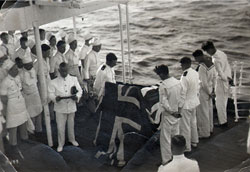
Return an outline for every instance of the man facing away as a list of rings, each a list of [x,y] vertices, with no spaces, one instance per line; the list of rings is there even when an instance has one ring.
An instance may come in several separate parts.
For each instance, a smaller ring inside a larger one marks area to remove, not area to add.
[[[162,162],[163,165],[167,164],[172,158],[171,145],[171,137],[175,135],[179,134],[179,120],[181,116],[180,114],[180,110],[184,103],[184,99],[181,96],[181,92],[182,88],[181,83],[180,81],[173,77],[169,76],[169,73],[168,66],[164,65],[159,65],[161,66],[156,66],[154,70],[157,75],[161,78],[162,82],[160,83],[159,90],[159,99],[160,107],[162,112],[161,119],[160,143]]]
[[[199,78],[201,82],[200,85],[200,97],[199,95],[200,105],[199,104],[196,110],[197,112],[197,120],[198,134],[200,138],[207,138],[209,137],[211,132],[213,132],[213,108],[212,99],[214,96],[214,90],[215,86],[216,78],[215,68],[213,64],[213,63],[207,59],[211,57],[206,57],[201,50],[196,50],[193,54],[193,55],[195,59],[199,64],[196,70],[199,74]]]
[[[165,165],[161,165],[158,170],[158,172],[199,172],[199,166],[197,162],[197,161],[189,159],[184,156],[184,152],[186,148],[186,142],[185,138],[181,135],[175,135],[171,140],[171,147],[173,155],[173,160],[169,163]]]
[[[74,146],[78,146],[79,145],[75,139],[74,128],[74,121],[75,113],[77,109],[76,107],[76,103],[80,100],[82,94],[82,90],[76,77],[72,76],[68,74],[68,68],[67,64],[63,62],[59,66],[59,73],[58,77],[53,80],[49,83],[49,95],[50,99],[54,102],[54,110],[56,113],[56,118],[58,134],[58,147],[56,151],[61,152],[65,143],[65,127],[67,122],[68,132],[68,136],[69,142],[71,142]]]
[[[94,82],[94,91],[97,95],[99,100],[100,98],[100,97],[104,95],[105,89],[105,83],[107,82],[116,83],[115,77],[115,73],[113,67],[116,65],[117,59],[116,55],[113,53],[108,53],[106,57],[106,64],[101,65],[97,71],[96,78]]]
[[[198,96],[199,92],[199,77],[198,72],[191,68],[191,59],[188,57],[183,57],[180,61],[182,69],[184,72],[182,76],[181,77],[181,82],[183,90],[182,91],[182,96],[183,96],[185,100],[183,108],[181,112],[182,119],[181,117],[180,122],[180,134],[184,136],[186,140],[187,144],[187,152],[191,151],[191,144],[192,142],[192,146],[197,147],[198,141],[199,143],[198,136],[197,127],[196,112],[196,108],[200,103]]]
[[[212,41],[208,41],[202,45],[202,49],[212,56],[213,60],[218,76],[217,76],[215,92],[216,96],[216,106],[218,117],[219,124],[216,126],[222,127],[226,127],[227,125],[227,110],[226,112],[228,98],[229,94],[229,82],[232,78],[231,73],[231,68],[228,62],[228,60],[227,56],[223,51],[216,49]]]

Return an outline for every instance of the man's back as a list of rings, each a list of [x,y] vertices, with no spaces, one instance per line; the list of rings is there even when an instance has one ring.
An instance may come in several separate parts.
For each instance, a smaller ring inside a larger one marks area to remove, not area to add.
[[[158,172],[198,172],[200,171],[199,168],[197,161],[193,160],[191,160],[187,158],[182,154],[183,155],[175,155],[173,156],[173,160],[169,163],[163,166],[161,165],[158,170]]]

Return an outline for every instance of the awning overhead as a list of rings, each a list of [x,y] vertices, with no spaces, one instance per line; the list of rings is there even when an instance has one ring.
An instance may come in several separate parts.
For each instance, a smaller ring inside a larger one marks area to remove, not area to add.
[[[74,16],[105,8],[120,4],[126,4],[130,0],[101,0],[103,1],[90,0],[78,2],[79,1],[67,2],[69,1],[63,2],[56,2],[50,1],[52,2],[41,0],[36,0],[34,4],[35,5],[18,8],[12,8],[4,9],[0,10],[0,31],[17,30],[23,30],[34,27],[33,23],[36,22],[36,26],[38,26],[50,23],[56,21]]]

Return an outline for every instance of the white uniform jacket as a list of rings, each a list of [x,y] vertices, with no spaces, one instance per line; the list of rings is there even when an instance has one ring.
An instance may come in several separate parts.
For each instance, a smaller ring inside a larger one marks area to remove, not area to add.
[[[184,101],[184,97],[180,97],[182,96],[181,93],[182,89],[181,82],[175,78],[173,77],[163,80],[159,87],[159,99],[162,110],[162,112],[166,112],[168,113],[163,113],[163,115],[167,115],[168,116],[167,119],[170,124],[173,124],[177,122],[179,120],[170,114],[178,112],[178,109],[182,107],[183,107]]]
[[[100,61],[98,57],[98,53],[92,50],[91,50],[86,57],[84,63],[84,70],[83,68],[84,78],[86,79],[90,79],[91,77],[95,77],[100,64]]]
[[[173,156],[173,160],[169,163],[163,166],[163,165],[160,166],[158,170],[158,172],[190,172],[198,172],[200,171],[199,168],[197,161],[186,158],[183,154],[181,155],[175,155]]]
[[[101,65],[97,71],[96,80],[95,78],[94,85],[94,90],[97,94],[99,98],[102,94],[104,94],[105,88],[105,83],[107,82],[116,83],[115,77],[115,73],[113,68],[112,68],[106,64],[102,64],[104,65]]]
[[[55,73],[53,72],[57,73],[59,68],[59,66],[62,62],[66,62],[67,64],[67,62],[65,58],[64,54],[63,54],[58,51],[57,52],[55,55],[56,56],[51,57],[50,62],[50,73]]]
[[[181,83],[183,88],[182,91],[182,97],[185,97],[185,101],[184,104],[183,109],[190,109],[194,108],[200,104],[199,98],[198,96],[200,87],[199,84],[199,76],[198,72],[191,68],[187,68],[189,69],[186,69],[181,77]]]
[[[218,74],[218,79],[223,79],[221,80],[225,81],[229,80],[226,78],[232,78],[231,69],[231,68],[228,62],[228,58],[226,54],[223,52],[217,49],[215,54],[212,56],[215,67]]]
[[[76,77],[69,75],[67,75],[65,79],[60,76],[50,81],[48,89],[49,93],[49,98],[55,103],[54,106],[54,110],[59,113],[67,113],[67,114],[76,112],[76,103],[74,100],[70,99],[63,99],[58,102],[56,102],[56,97],[59,96],[64,97],[73,95],[71,93],[71,89],[74,85],[78,91],[76,95],[79,101],[82,95],[82,90]]]
[[[25,59],[29,59],[26,61],[32,61],[31,52],[30,48],[28,47],[25,49],[24,49],[20,47],[20,48],[17,49],[15,53],[15,58],[18,57],[23,60]]]
[[[2,43],[1,47],[0,45],[0,51],[1,49],[3,53],[7,55],[9,55],[10,58],[13,62],[15,59],[14,60],[15,56],[14,58],[15,52],[15,45],[10,43],[6,44]]]
[[[28,113],[26,108],[25,101],[21,92],[22,87],[20,77],[18,76],[17,75],[14,79],[12,76],[8,75],[3,81],[1,85],[0,94],[4,96],[7,96],[8,100],[7,105],[6,127],[9,128],[17,127],[17,126],[21,125],[28,120]]]
[[[78,55],[80,60],[84,60],[89,52],[91,51],[92,47],[93,46],[88,46],[84,44],[81,48],[79,54]]]

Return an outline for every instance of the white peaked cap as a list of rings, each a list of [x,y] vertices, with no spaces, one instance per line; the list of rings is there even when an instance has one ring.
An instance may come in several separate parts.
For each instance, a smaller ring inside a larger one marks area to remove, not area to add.
[[[93,37],[87,30],[83,35],[84,39],[87,40],[94,38]]]
[[[70,33],[68,36],[68,39],[67,40],[69,44],[77,39],[75,37],[74,34],[75,33]]]
[[[58,35],[62,38],[67,36],[67,34],[64,30],[60,30],[58,33]]]
[[[90,43],[91,45],[96,46],[101,45],[100,39],[95,37],[95,38],[92,39]]]

